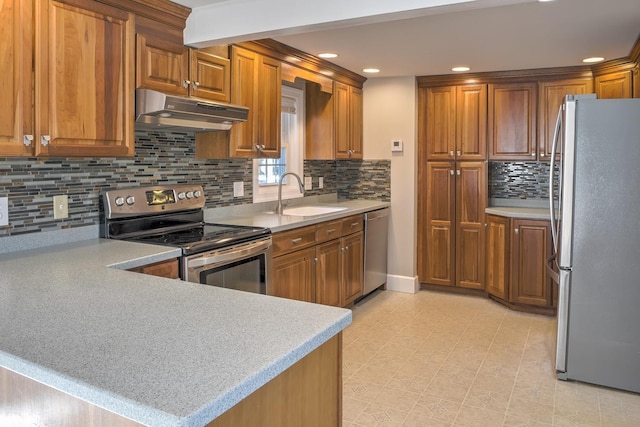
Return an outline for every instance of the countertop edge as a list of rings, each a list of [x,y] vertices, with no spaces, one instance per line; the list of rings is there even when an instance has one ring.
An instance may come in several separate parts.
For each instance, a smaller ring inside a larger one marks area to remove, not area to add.
[[[512,207],[489,207],[485,209],[485,213],[500,216],[512,218],[529,219],[550,220],[550,214],[548,209],[538,208]]]

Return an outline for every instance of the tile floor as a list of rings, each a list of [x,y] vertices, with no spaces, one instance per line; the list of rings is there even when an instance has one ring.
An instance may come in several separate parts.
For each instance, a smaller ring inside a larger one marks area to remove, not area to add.
[[[640,426],[640,395],[579,383],[556,380],[553,365],[555,354],[555,319],[547,316],[526,314],[512,311],[491,300],[478,297],[429,291],[421,291],[414,295],[388,291],[377,291],[356,305],[353,310],[353,323],[343,333],[344,354],[343,371],[343,426],[421,426]]]

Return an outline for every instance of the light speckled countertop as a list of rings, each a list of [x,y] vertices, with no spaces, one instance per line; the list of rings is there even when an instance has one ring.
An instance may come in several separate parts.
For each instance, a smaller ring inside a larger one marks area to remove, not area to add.
[[[522,200],[516,199],[490,199],[489,203],[489,207],[485,209],[484,213],[513,218],[550,220],[549,202],[546,200],[535,199],[531,200],[526,199]]]
[[[159,426],[203,426],[289,367],[350,324],[352,313],[348,310],[132,273],[124,269],[169,259],[179,255],[179,250],[160,246],[100,239],[91,240],[0,255],[0,366],[4,367],[146,425]]]
[[[301,216],[279,215],[263,211],[212,209],[205,211],[205,221],[212,222],[235,225],[241,225],[265,227],[270,228],[273,233],[341,218],[352,215],[359,214],[383,208],[389,207],[391,203],[372,200],[345,200],[341,201],[326,201],[313,203],[309,202],[301,204],[303,205],[339,207],[343,207],[347,209],[333,213],[313,216]]]

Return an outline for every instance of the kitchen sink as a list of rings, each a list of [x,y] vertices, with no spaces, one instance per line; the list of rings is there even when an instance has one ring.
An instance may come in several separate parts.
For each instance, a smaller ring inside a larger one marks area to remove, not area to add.
[[[348,209],[345,207],[319,206],[301,206],[299,207],[287,208],[283,210],[283,215],[300,216],[312,216],[332,213],[342,211]]]

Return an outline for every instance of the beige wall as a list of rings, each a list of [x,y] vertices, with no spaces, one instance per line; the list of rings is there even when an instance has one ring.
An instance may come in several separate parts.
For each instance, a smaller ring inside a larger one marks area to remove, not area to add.
[[[391,159],[391,213],[389,231],[388,268],[388,289],[410,292],[416,292],[418,285],[416,270],[416,225],[417,139],[416,112],[417,106],[415,77],[402,77],[398,78],[386,78],[370,79],[365,82],[363,91],[364,107],[364,156],[366,160]],[[391,141],[401,139],[404,144],[404,151],[400,153],[391,153]]]

